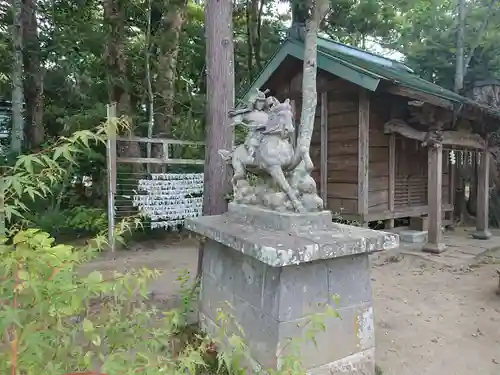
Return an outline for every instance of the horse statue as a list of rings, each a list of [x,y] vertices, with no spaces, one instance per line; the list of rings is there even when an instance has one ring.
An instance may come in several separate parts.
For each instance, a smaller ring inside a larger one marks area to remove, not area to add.
[[[246,180],[246,171],[259,175],[263,172],[272,178],[275,183],[287,196],[296,212],[305,212],[305,209],[287,180],[284,171],[292,170],[297,161],[296,151],[292,145],[292,137],[295,133],[293,122],[293,113],[290,101],[288,99],[281,103],[275,99],[266,112],[267,116],[267,122],[259,127],[253,128],[246,140],[254,140],[238,146],[231,151],[219,149],[219,153],[225,161],[231,161],[234,172],[232,183],[236,189],[238,181]]]

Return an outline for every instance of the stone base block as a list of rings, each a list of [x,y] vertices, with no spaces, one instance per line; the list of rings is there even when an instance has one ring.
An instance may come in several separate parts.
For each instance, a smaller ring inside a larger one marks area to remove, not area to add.
[[[410,243],[423,243],[427,242],[428,232],[426,231],[406,230],[404,230],[397,233],[399,234],[399,238],[401,242]]]
[[[325,365],[309,370],[307,375],[347,375],[356,374],[363,375],[365,374],[370,375],[375,374],[375,351],[373,348],[352,355]]]
[[[484,240],[487,240],[491,238],[492,237],[492,233],[488,230],[477,230],[471,234],[474,239]]]
[[[426,243],[422,249],[423,252],[431,253],[435,254],[439,254],[445,251],[446,249],[446,245],[442,243],[436,244],[430,243]]]
[[[200,296],[200,321],[203,328],[212,334],[218,332],[217,310],[226,311],[226,316],[231,314],[242,329],[253,361],[263,369],[276,369],[291,346],[286,344],[291,337],[298,345],[304,368],[312,374],[329,374],[374,375],[374,326],[368,253],[360,254],[281,267],[273,267],[213,240],[208,240],[204,251],[202,282]],[[325,331],[314,334],[317,346],[305,339],[306,332],[312,328],[311,319],[315,314],[325,312],[328,305],[335,309],[341,317],[328,316],[324,318]],[[230,324],[226,336],[232,333],[239,334],[235,324]]]

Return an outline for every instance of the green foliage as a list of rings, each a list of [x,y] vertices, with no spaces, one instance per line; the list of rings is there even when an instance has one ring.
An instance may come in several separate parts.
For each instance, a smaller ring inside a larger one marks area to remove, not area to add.
[[[4,242],[0,248],[1,278],[1,300],[5,301],[1,312],[0,329],[9,333],[1,344],[0,359],[1,373],[8,373],[15,360],[16,373],[57,375],[78,371],[87,371],[95,366],[100,366],[103,373],[114,373],[133,374],[144,368],[151,374],[159,374],[165,371],[176,373],[186,369],[194,370],[203,364],[200,352],[186,347],[175,359],[169,348],[174,331],[176,314],[161,315],[157,309],[149,304],[147,290],[148,281],[157,277],[159,272],[143,269],[121,274],[115,272],[111,277],[95,271],[85,276],[78,276],[76,267],[94,256],[94,251],[89,248],[76,250],[66,245],[54,245],[54,239],[47,234],[33,229],[17,232],[11,243]]]
[[[29,215],[29,221],[32,226],[49,233],[54,236],[66,235],[92,236],[101,233],[107,229],[107,213],[105,209],[82,206],[75,206],[77,207],[59,210],[55,209],[48,211],[42,215],[36,213]]]

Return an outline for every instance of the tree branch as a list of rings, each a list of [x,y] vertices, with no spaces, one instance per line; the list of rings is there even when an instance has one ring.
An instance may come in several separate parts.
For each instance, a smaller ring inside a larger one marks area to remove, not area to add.
[[[486,30],[492,11],[493,6],[496,4],[497,0],[491,0],[491,1],[487,9],[487,11],[482,23],[477,32],[477,37],[475,43],[470,50],[464,63],[463,74],[464,78],[467,73],[468,68],[475,51],[479,45],[482,38]]]

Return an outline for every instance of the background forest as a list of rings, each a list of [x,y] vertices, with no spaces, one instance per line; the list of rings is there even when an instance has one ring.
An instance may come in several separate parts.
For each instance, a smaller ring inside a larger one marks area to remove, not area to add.
[[[205,132],[205,46],[203,5],[194,0],[14,0],[0,2],[0,108],[12,111],[14,121],[4,122],[11,136],[1,141],[10,154],[34,152],[43,148],[59,136],[68,136],[78,130],[93,129],[106,118],[106,103],[117,102],[119,115],[130,117],[134,136],[169,137],[186,140],[203,140]],[[500,75],[500,4],[495,0],[460,1],[442,0],[337,0],[320,30],[335,40],[379,52],[404,61],[423,77],[447,88],[458,90],[464,85],[456,81],[457,57],[463,54],[464,72],[457,71],[466,85],[477,79],[492,78]],[[64,231],[66,227],[94,232],[93,223],[105,224],[105,146],[93,147],[91,154],[83,154],[78,162],[70,165],[72,178],[61,185],[51,201],[38,202],[33,209],[47,214],[32,217],[42,229]],[[233,0],[233,19],[235,54],[235,82],[238,93],[256,75],[285,36],[291,21],[290,3],[276,0]],[[84,183],[83,176],[91,176],[93,183],[91,188]],[[17,104],[24,103],[24,116],[16,115],[20,108]]]

